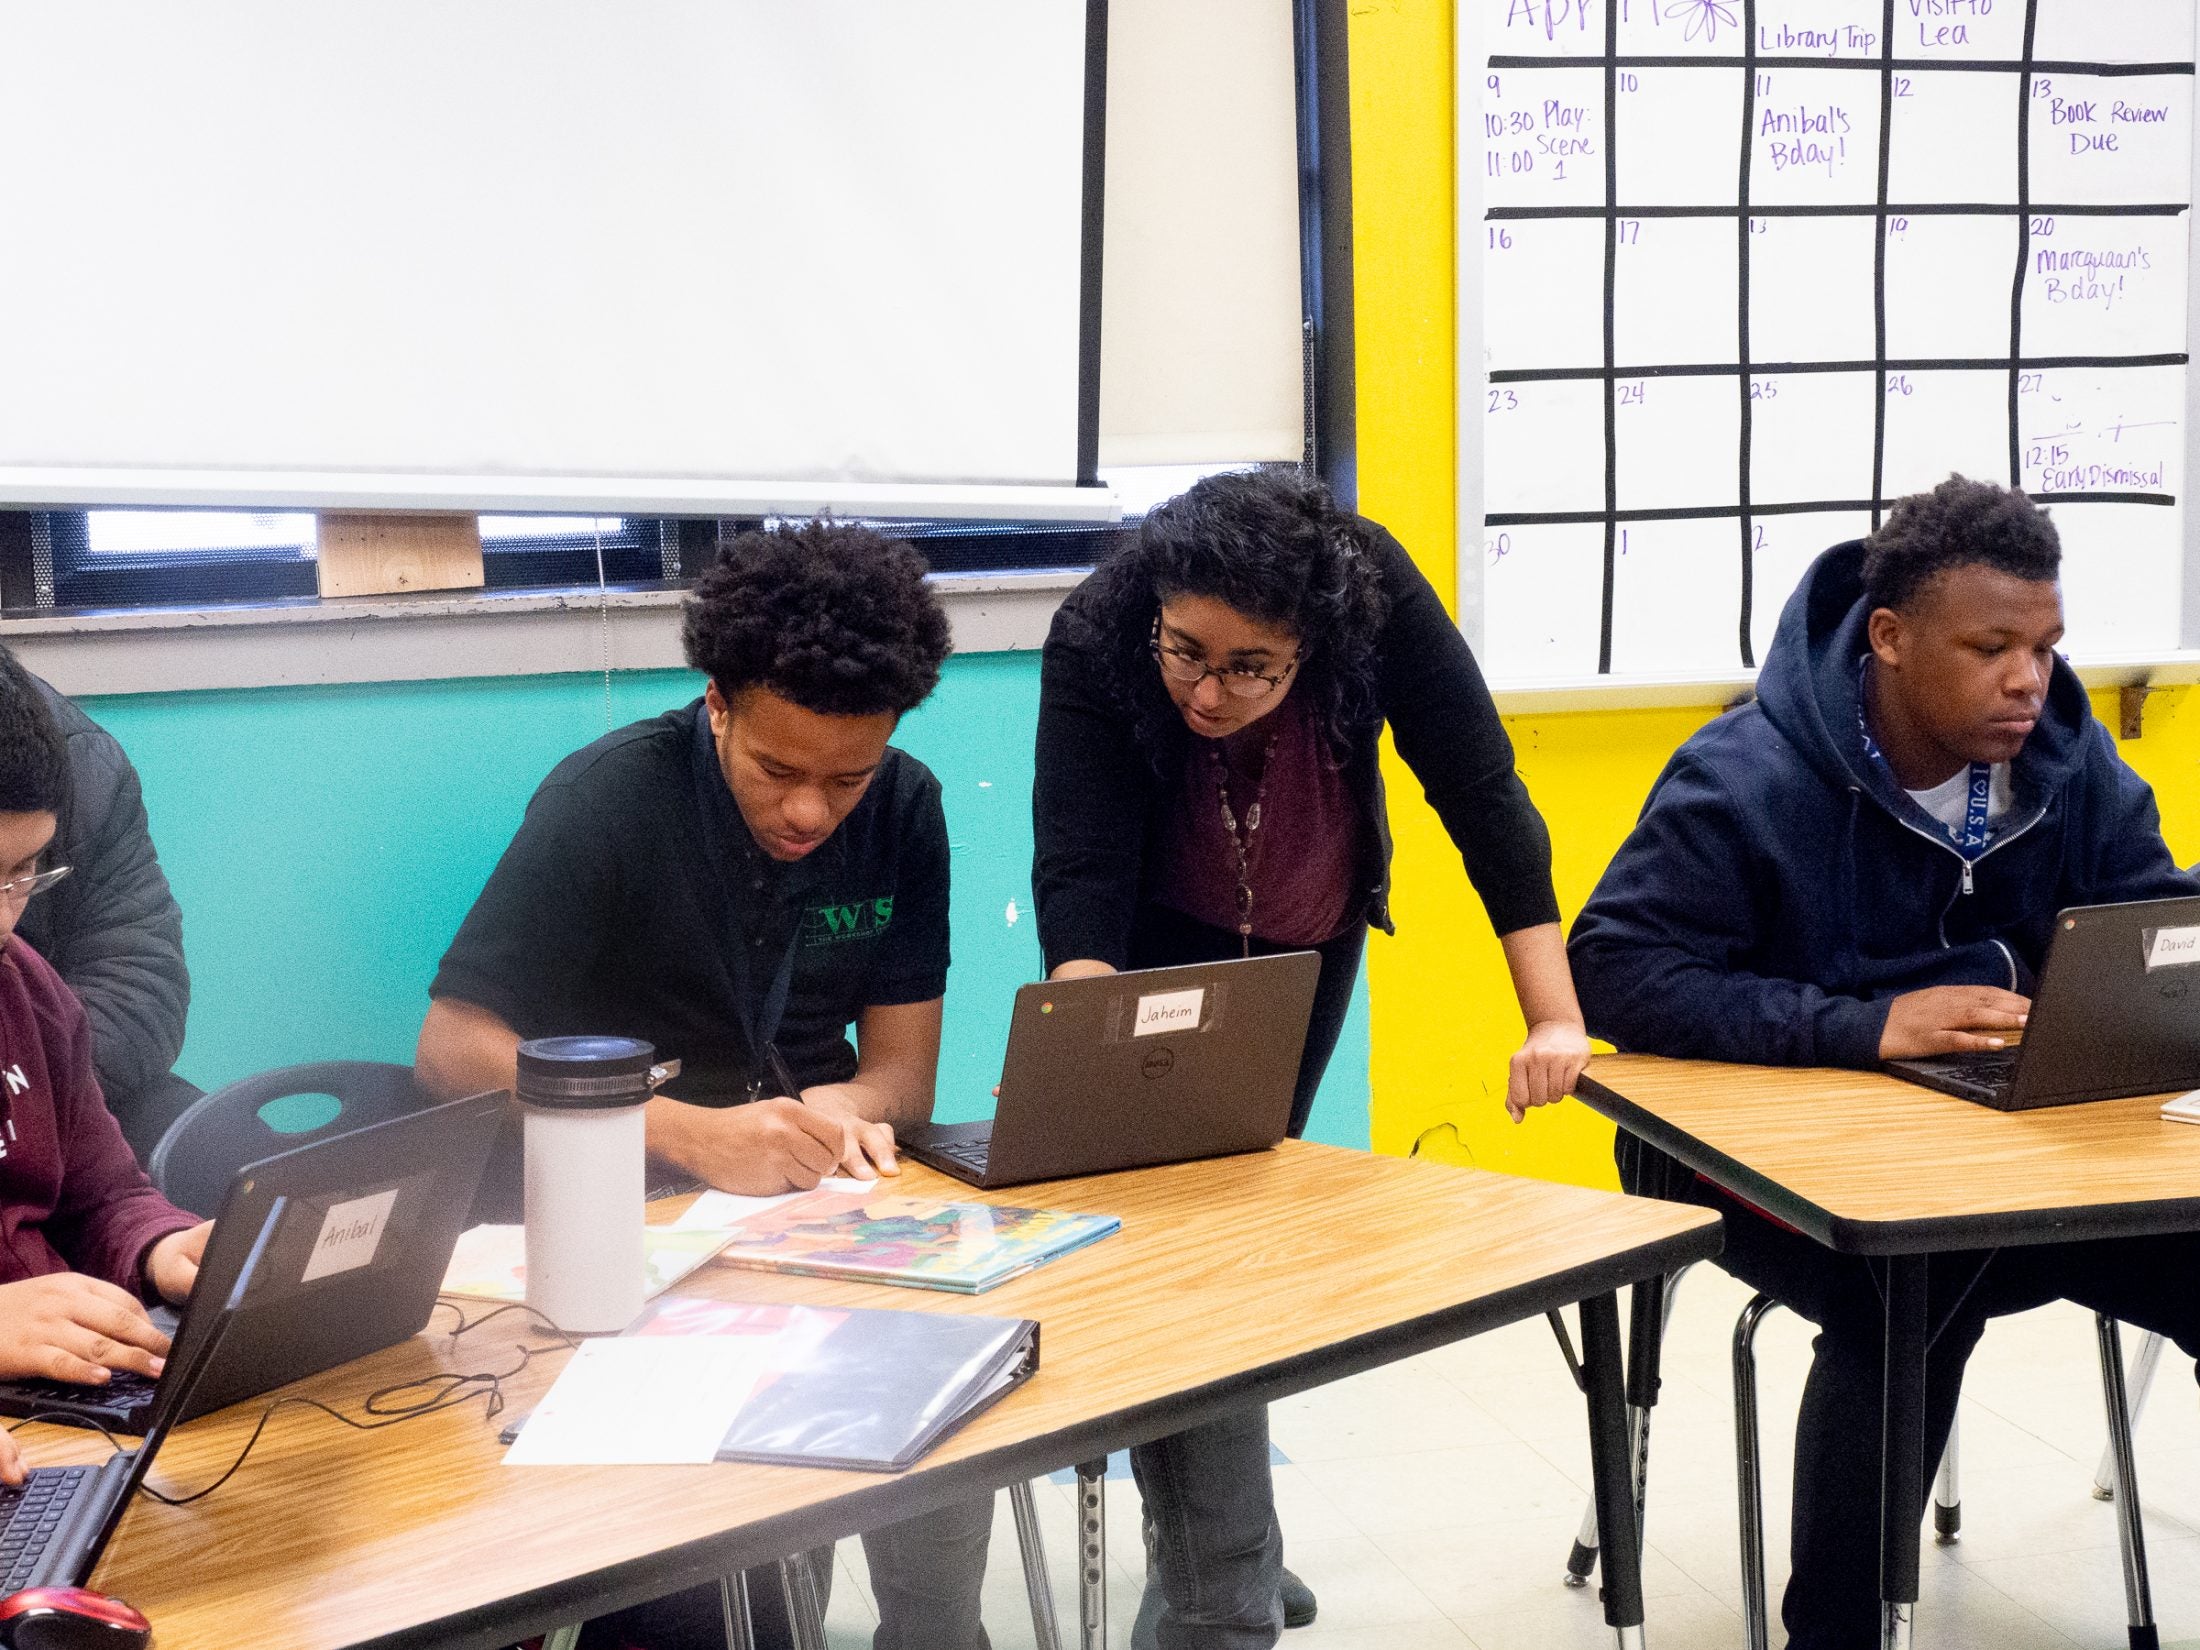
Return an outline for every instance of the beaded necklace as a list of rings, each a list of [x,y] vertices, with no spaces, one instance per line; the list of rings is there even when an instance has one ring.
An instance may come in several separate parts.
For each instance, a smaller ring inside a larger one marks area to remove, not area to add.
[[[1237,882],[1236,899],[1242,956],[1249,957],[1254,896],[1250,880],[1250,870],[1255,834],[1261,825],[1263,800],[1278,736],[1272,731],[1263,746],[1259,774],[1252,802],[1246,811],[1242,827],[1230,804],[1228,793],[1229,770],[1219,740],[1208,743],[1222,821],[1235,853]]]

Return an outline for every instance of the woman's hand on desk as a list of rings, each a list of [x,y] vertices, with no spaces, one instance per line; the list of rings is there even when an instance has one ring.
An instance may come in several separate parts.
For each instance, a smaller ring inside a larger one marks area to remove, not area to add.
[[[1555,1019],[1532,1025],[1523,1046],[1511,1057],[1505,1106],[1514,1123],[1520,1123],[1530,1109],[1560,1101],[1568,1095],[1590,1061],[1591,1046],[1582,1023]]]
[[[57,1273],[0,1285],[0,1377],[38,1377],[94,1385],[108,1381],[110,1370],[128,1370],[157,1378],[170,1344],[138,1300],[111,1284],[77,1273]]]
[[[1892,1001],[1878,1049],[1881,1059],[1909,1058],[2004,1048],[2008,1040],[2005,1033],[2023,1030],[2028,1014],[2030,1000],[2013,992],[1986,986],[1948,986],[1923,989],[1898,996]]]

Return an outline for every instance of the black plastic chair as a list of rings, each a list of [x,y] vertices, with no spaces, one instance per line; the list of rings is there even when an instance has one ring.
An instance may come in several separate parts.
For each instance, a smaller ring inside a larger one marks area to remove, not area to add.
[[[153,1150],[147,1170],[158,1189],[180,1207],[206,1217],[215,1214],[236,1170],[246,1163],[416,1111],[427,1102],[414,1085],[411,1067],[374,1061],[331,1061],[288,1066],[239,1080],[207,1093],[172,1123]]]

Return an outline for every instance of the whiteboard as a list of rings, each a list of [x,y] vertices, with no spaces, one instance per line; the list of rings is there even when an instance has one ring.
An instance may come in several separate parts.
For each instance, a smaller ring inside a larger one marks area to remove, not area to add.
[[[0,218],[21,228],[0,280],[0,500],[582,510],[767,509],[1061,514],[1106,509],[1098,488],[1079,489],[1088,118],[1087,0],[361,0],[79,0],[0,7]]]
[[[2187,416],[2195,9],[2181,0],[1462,0],[1458,83],[1462,617],[1495,684],[1726,678],[1755,667],[1799,574],[1826,546],[1870,532],[1890,501],[1958,472],[2023,488],[2050,508],[2063,542],[2069,652],[2081,658],[2165,657],[2190,647],[2183,488],[2193,421]]]

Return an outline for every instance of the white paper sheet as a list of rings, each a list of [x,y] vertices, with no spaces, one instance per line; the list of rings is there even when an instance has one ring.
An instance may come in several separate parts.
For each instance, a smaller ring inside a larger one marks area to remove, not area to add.
[[[583,1343],[529,1419],[503,1460],[506,1465],[680,1464],[710,1462],[764,1370],[768,1345],[753,1336],[610,1338]]]
[[[672,1224],[674,1229],[728,1229],[747,1218],[809,1194],[803,1191],[767,1196],[750,1196],[710,1190],[704,1192]],[[859,1194],[876,1189],[877,1181],[850,1177],[827,1177],[816,1190]]]

